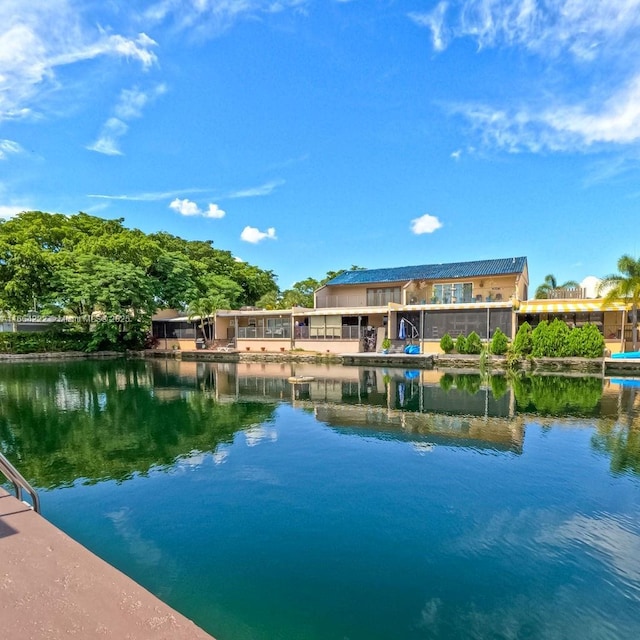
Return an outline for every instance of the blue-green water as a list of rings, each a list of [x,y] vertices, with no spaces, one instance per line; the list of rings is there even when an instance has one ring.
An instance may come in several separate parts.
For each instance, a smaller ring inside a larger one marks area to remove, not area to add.
[[[591,378],[521,378],[508,385],[504,378],[420,375],[413,372],[321,367],[310,384],[292,387],[286,377],[299,372],[287,365],[194,365],[186,362],[116,362],[0,366],[0,448],[40,490],[44,516],[222,640],[407,640],[433,638],[610,639],[640,638],[640,389]]]

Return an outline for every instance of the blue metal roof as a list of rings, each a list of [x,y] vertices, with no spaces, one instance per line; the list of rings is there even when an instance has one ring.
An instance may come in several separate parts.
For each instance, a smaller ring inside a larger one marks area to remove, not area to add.
[[[492,276],[521,273],[525,269],[527,262],[526,257],[507,258],[451,263],[411,266],[350,271],[346,271],[326,283],[328,285],[355,285],[388,282],[406,282],[412,280],[428,280],[455,279],[484,276]]]

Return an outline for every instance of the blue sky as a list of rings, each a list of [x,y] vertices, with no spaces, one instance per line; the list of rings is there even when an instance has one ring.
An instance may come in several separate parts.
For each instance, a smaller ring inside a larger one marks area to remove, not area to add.
[[[164,230],[186,238],[210,240],[239,258],[275,272],[283,289],[297,280],[355,264],[369,268],[527,255],[533,289],[551,272],[561,281],[613,273],[622,253],[640,254],[640,0],[449,0],[445,2],[371,0],[4,0],[0,4],[0,216],[6,218],[24,209],[125,218],[125,224],[148,232]]]

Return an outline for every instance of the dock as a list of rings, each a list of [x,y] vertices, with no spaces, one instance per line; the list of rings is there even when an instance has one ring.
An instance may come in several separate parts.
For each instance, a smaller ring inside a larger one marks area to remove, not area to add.
[[[214,640],[211,636],[132,580],[76,542],[22,502],[0,488],[0,617],[3,637],[13,640],[57,640],[72,637],[123,640]]]
[[[640,374],[640,358],[603,358],[603,376],[618,375],[636,375]]]
[[[433,354],[420,354],[390,353],[386,354],[373,352],[365,352],[361,353],[351,353],[339,354],[343,365],[367,366],[386,367],[396,367],[410,369],[432,369],[434,366],[434,358]]]

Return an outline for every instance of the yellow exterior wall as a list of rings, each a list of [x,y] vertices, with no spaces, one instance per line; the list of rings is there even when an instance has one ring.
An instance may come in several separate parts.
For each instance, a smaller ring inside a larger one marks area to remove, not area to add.
[[[503,276],[489,276],[478,278],[465,278],[457,280],[447,279],[430,282],[427,288],[427,294],[426,301],[430,302],[434,289],[434,285],[439,284],[455,282],[471,282],[473,287],[472,292],[473,297],[481,295],[484,302],[489,295],[494,301],[497,294],[502,295],[502,301],[506,301],[519,295],[518,288],[516,285],[516,275],[512,274]]]
[[[439,341],[426,341],[421,343],[421,352],[424,354],[440,354],[444,353],[440,346]]]

